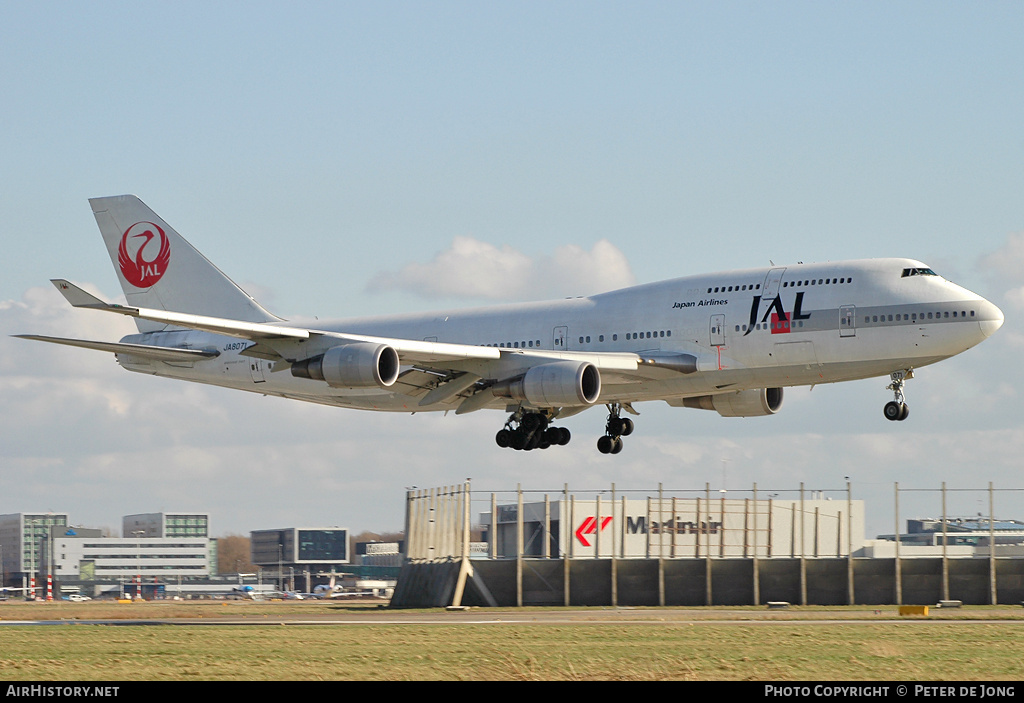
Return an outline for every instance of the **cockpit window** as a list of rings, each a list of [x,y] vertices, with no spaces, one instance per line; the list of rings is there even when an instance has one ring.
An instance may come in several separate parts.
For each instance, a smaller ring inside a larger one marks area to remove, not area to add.
[[[930,268],[905,268],[902,273],[902,277],[926,275],[927,276],[934,276],[938,275]]]

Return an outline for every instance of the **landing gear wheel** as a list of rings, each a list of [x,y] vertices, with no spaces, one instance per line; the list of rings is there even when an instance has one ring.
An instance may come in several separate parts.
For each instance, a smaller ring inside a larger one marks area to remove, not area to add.
[[[498,431],[495,437],[495,441],[499,447],[506,448],[510,445],[511,437],[511,431],[507,429],[503,429]]]
[[[618,436],[624,434],[623,430],[624,420],[617,417],[610,417],[607,422],[606,427],[607,434],[611,436]]]
[[[913,377],[912,369],[896,371],[890,374],[891,382],[887,389],[893,391],[894,399],[884,406],[884,416],[891,421],[904,421],[909,415],[909,409],[905,401],[905,397],[903,392],[905,380]]]
[[[611,453],[613,448],[613,438],[607,434],[598,439],[597,443],[597,447],[600,453],[605,454]],[[620,446],[620,452],[621,450],[621,440],[619,440]]]
[[[634,424],[632,420],[628,418],[622,418],[621,421],[622,427],[621,436],[629,436],[633,432],[634,428]]]
[[[510,444],[508,445],[515,450],[523,450],[526,446],[526,435],[517,429],[516,431],[511,432]]]
[[[612,439],[612,444],[610,452],[612,454],[617,454],[622,451],[623,445],[621,438],[617,437]]]
[[[563,446],[567,445],[571,439],[571,432],[566,428],[557,428],[559,431],[559,437],[557,441],[557,445]]]

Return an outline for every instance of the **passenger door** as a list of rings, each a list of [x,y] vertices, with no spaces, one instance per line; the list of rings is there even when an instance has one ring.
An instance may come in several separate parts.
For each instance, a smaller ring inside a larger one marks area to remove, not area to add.
[[[856,336],[856,313],[854,305],[845,305],[840,307],[840,337],[852,337]]]

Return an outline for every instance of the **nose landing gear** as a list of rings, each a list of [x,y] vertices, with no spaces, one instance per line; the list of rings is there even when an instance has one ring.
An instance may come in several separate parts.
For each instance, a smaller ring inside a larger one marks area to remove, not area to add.
[[[909,409],[905,401],[905,397],[903,391],[905,380],[909,379],[913,377],[913,369],[896,371],[890,374],[891,382],[887,389],[893,391],[894,395],[894,400],[885,405],[883,411],[885,418],[891,421],[903,421],[909,416]]]

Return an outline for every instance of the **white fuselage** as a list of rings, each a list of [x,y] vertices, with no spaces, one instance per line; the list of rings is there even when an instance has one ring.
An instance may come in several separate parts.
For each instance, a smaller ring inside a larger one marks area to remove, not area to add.
[[[896,370],[917,368],[953,356],[981,342],[1002,324],[1002,312],[985,299],[932,273],[920,262],[907,259],[877,259],[733,271],[680,278],[580,298],[424,314],[350,319],[317,325],[323,331],[502,348],[501,361],[480,363],[481,377],[496,379],[517,373],[517,350],[559,357],[559,353],[684,353],[697,357],[697,372],[685,373],[664,369],[640,380],[603,370],[599,403],[669,400],[739,390],[816,384],[887,375]],[[251,341],[199,331],[177,330],[131,335],[122,342],[218,351],[218,357],[194,362],[164,362],[118,353],[118,361],[130,370],[333,405],[387,411],[448,410],[458,406],[460,398],[450,398],[425,406],[407,392],[418,370],[403,366],[403,376],[393,387],[347,389],[273,370],[274,361],[239,353],[255,344]],[[508,402],[496,397],[487,407],[504,408]],[[472,361],[463,370],[473,371]]]

